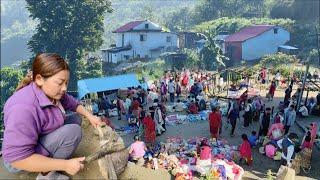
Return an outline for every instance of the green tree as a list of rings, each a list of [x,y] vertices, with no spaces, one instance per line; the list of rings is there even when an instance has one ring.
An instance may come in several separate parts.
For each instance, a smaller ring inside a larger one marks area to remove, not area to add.
[[[30,12],[30,17],[39,21],[36,29],[37,31],[32,37],[28,44],[33,53],[48,52],[54,52],[68,60],[71,74],[70,77],[69,90],[75,90],[76,88],[77,77],[76,79],[77,61],[82,58],[85,52],[94,51],[98,49],[103,44],[103,23],[105,12],[112,12],[111,2],[107,0],[42,0],[35,1],[33,0],[27,0],[27,8]]]
[[[153,6],[149,5],[145,5],[144,7],[143,5],[142,11],[140,13],[140,18],[142,18],[144,20],[156,21],[157,19],[155,12],[155,10]]]
[[[200,56],[202,61],[204,65],[204,68],[208,70],[216,70],[220,68],[221,67],[225,67],[225,61],[229,59],[227,57],[223,55],[221,48],[216,43],[214,37],[215,39],[216,33],[212,31],[207,33],[207,40],[205,44],[203,49],[200,52]]]
[[[18,70],[11,67],[4,67],[0,69],[1,75],[1,79],[0,83],[1,93],[1,105],[0,103],[1,112],[2,112],[5,101],[13,94],[18,84],[23,78],[24,76],[22,70],[18,69]]]
[[[201,67],[201,61],[199,55],[197,51],[192,49],[183,49],[182,51],[187,57],[186,62],[184,66],[190,68],[197,68]]]
[[[303,24],[310,23],[315,24],[319,24],[319,13],[320,1],[316,0],[307,0],[309,1],[303,0],[279,0],[272,8],[270,12],[271,17],[274,18],[288,18],[299,21],[299,22],[303,22]]]
[[[78,79],[84,79],[101,77],[105,74],[103,74],[102,61],[97,59],[91,59],[87,60],[84,58],[83,58],[78,61],[78,67],[79,67],[76,73]]]

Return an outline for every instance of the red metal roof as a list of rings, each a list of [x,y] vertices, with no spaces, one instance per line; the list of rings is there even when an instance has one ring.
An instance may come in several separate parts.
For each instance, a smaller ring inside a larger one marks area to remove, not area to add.
[[[243,28],[239,31],[227,37],[226,37],[225,41],[228,42],[242,42],[249,39],[257,36],[275,27],[275,25],[253,25],[251,26],[250,26]]]
[[[139,25],[145,21],[133,21],[131,22],[130,22],[120,27],[113,31],[115,33],[121,33],[126,32],[131,30],[135,27]]]

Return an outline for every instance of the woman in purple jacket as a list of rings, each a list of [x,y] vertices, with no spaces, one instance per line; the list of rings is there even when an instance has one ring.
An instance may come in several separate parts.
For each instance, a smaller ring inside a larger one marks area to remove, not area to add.
[[[50,53],[44,53],[36,56],[32,66],[32,70],[20,83],[17,88],[15,93],[6,101],[4,108],[4,123],[5,129],[4,133],[3,148],[2,146],[4,164],[10,172],[15,172],[23,170],[31,172],[41,172],[36,179],[66,179],[69,177],[56,172],[59,171],[64,171],[71,175],[73,175],[83,168],[83,163],[84,157],[69,159],[77,147],[81,140],[82,135],[81,128],[81,118],[75,115],[67,117],[64,111],[72,111],[77,113],[86,117],[95,128],[103,124],[99,118],[93,115],[88,111],[74,98],[66,93],[69,77],[69,67],[65,60],[56,54]]]

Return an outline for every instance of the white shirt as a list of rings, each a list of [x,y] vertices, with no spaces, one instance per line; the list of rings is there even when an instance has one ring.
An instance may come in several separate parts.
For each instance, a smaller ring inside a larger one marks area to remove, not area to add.
[[[287,154],[286,158],[284,154],[282,151],[281,157],[284,159],[286,159],[287,163],[290,163],[291,159],[292,161],[292,156],[294,152],[294,145],[290,145],[292,146],[288,146],[287,150]],[[277,145],[281,148],[279,149],[283,149],[282,144],[283,139],[281,139],[277,141]],[[288,140],[292,143],[293,143],[289,138]]]
[[[276,80],[280,80],[281,76],[279,72],[277,74],[276,72],[275,78]]]
[[[299,112],[301,112],[302,116],[308,116],[308,109],[304,106],[303,106],[299,108]]]
[[[220,77],[219,84],[221,86],[222,86],[224,82],[223,77]]]
[[[169,94],[170,93],[174,93],[175,91],[175,84],[173,82],[169,82],[168,87]]]

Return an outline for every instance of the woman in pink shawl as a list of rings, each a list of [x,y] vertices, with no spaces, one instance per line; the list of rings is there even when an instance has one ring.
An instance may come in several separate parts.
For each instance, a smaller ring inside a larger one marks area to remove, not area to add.
[[[316,122],[314,122],[310,124],[310,130],[308,131],[307,132],[303,139],[301,148],[304,149],[304,148],[308,148],[312,149],[317,133],[318,130]]]
[[[267,135],[268,137],[269,135],[270,139],[274,140],[278,140],[283,136],[284,130],[284,125],[281,123],[274,123],[276,124],[272,124],[268,131]]]

